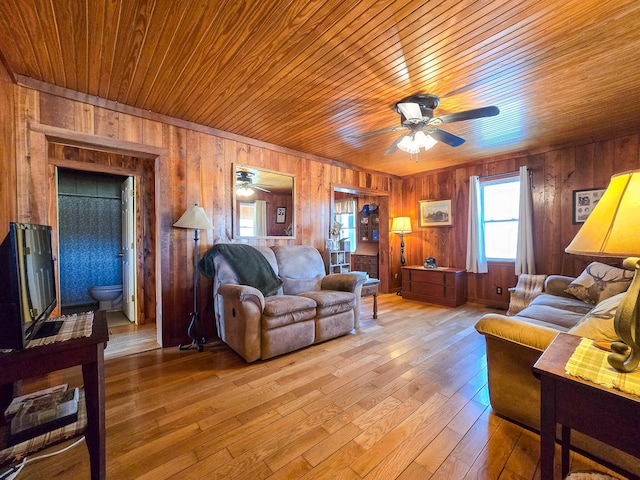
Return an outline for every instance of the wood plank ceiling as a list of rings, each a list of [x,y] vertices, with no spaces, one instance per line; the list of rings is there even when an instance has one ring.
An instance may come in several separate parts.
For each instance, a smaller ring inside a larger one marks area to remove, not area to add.
[[[28,86],[43,82],[368,169],[404,176],[440,167],[513,152],[534,152],[542,148],[613,137],[640,131],[640,3],[636,0],[493,0],[382,0],[230,0],[208,1],[133,0],[5,0],[0,3],[0,52],[2,61],[17,82]],[[422,91],[442,97],[436,116],[494,104],[502,110],[499,116],[450,124],[443,128],[467,140],[457,148],[440,143],[413,160],[401,150],[390,156],[382,155],[400,132],[392,132],[356,139],[348,138],[353,134],[395,126],[401,120],[392,107],[399,99]]]

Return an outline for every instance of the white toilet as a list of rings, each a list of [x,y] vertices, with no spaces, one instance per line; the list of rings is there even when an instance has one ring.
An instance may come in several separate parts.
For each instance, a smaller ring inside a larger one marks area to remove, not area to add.
[[[89,288],[89,293],[91,297],[99,302],[99,310],[117,310],[121,308],[122,294],[123,289],[122,285],[112,285],[108,286],[95,286]]]

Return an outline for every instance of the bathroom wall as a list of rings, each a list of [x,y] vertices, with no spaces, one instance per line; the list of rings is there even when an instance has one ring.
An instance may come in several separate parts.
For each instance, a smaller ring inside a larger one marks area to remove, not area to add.
[[[121,258],[117,256],[121,249],[121,233],[120,190],[123,177],[72,171],[60,169],[58,177],[59,228],[60,294],[62,307],[92,304],[96,303],[87,292],[91,286],[122,284],[122,271]]]

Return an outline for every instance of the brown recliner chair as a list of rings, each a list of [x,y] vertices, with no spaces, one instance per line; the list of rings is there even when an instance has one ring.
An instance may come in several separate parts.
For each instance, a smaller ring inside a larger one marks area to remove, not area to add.
[[[324,263],[318,250],[309,246],[294,245],[290,246],[255,247],[267,261],[282,284],[275,295],[264,295],[257,287],[240,284],[237,273],[223,256],[218,254],[213,257],[213,288],[214,310],[218,332],[221,339],[248,362],[269,358],[286,353],[351,332],[358,327],[361,289],[366,277],[352,273],[326,275]]]

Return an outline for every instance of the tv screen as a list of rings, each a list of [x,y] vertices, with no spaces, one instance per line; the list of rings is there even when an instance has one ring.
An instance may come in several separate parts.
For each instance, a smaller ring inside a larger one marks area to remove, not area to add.
[[[0,310],[0,348],[13,349],[21,349],[36,335],[41,326],[57,305],[54,260],[52,248],[52,231],[50,226],[20,223],[11,223],[9,232],[0,247]]]

